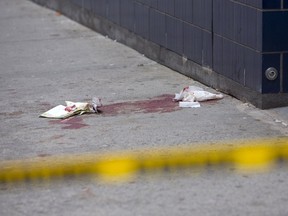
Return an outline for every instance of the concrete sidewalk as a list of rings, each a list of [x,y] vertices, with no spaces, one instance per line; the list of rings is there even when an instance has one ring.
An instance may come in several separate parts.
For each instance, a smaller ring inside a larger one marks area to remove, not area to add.
[[[54,12],[40,7],[28,1],[10,0],[1,0],[0,5],[0,94],[1,107],[0,114],[0,152],[1,160],[18,159],[72,153],[97,152],[112,152],[116,150],[131,150],[143,147],[168,146],[175,146],[183,144],[198,145],[202,143],[226,140],[283,136],[288,135],[288,107],[262,111],[226,95],[223,100],[201,103],[202,107],[197,109],[180,109],[172,100],[174,93],[178,93],[183,87],[190,85],[200,86],[211,92],[215,91],[146,58],[133,50],[92,31]],[[285,170],[279,169],[267,174],[250,176],[230,174],[224,175],[220,172],[200,175],[181,174],[174,176],[164,175],[156,179],[145,178],[122,185],[107,186],[92,182],[77,181],[57,183],[49,187],[36,187],[29,190],[18,187],[12,189],[0,185],[0,215],[94,215],[139,215],[213,215],[287,215],[287,174]],[[103,112],[98,115],[85,115],[62,121],[37,118],[40,114],[59,104],[64,104],[65,100],[89,102],[94,95],[103,99]]]

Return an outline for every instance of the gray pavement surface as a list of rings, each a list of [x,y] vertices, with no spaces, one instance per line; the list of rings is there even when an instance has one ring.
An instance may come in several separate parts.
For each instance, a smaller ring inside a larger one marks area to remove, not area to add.
[[[0,0],[0,136],[0,160],[7,160],[48,157],[52,155],[93,152],[104,153],[120,150],[133,150],[144,147],[171,146],[186,144],[198,146],[202,143],[237,139],[288,136],[288,107],[267,110],[260,110],[226,95],[222,100],[203,103],[200,109],[179,109],[176,104],[171,103],[171,98],[184,87],[190,85],[200,86],[211,92],[216,91],[150,60],[135,51],[86,28],[56,13],[25,0]],[[288,174],[285,166],[267,173],[247,175],[237,174],[230,170],[224,171],[212,170],[208,173],[194,171],[171,174],[166,173],[155,176],[139,176],[135,180],[119,184],[105,184],[85,179],[68,180],[64,182],[54,182],[49,185],[31,185],[8,187],[0,184],[0,216],[27,215],[205,215],[288,215]],[[40,114],[57,105],[64,104],[65,100],[89,102],[94,95],[103,99],[103,112],[98,115],[85,115],[64,121],[37,118]]]

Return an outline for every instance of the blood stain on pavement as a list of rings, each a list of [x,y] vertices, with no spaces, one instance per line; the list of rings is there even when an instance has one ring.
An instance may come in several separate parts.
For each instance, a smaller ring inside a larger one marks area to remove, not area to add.
[[[38,154],[38,157],[46,157],[53,156],[51,154],[41,153],[43,154]]]
[[[174,95],[170,95],[166,94],[165,95],[161,95],[150,99],[144,100],[133,101],[123,102],[112,104],[104,105],[104,106],[100,108],[101,114],[101,115],[108,116],[114,116],[118,114],[140,113],[166,113],[176,111],[180,109],[178,103],[177,103],[173,101]]]
[[[167,113],[175,111],[180,110],[178,103],[173,101],[174,95],[164,94],[166,95],[162,95],[149,99],[145,100],[131,101],[117,103],[105,105],[99,108],[100,112],[100,116],[113,116],[121,114],[140,113]],[[57,120],[50,120],[49,123],[52,124],[59,124],[63,125],[62,129],[79,129],[88,126],[87,124],[83,123],[83,118],[78,116],[78,117],[74,116],[67,119],[61,120],[63,119]]]
[[[63,119],[59,120],[50,120],[49,123],[52,124],[60,124],[65,125],[61,128],[64,129],[78,129],[88,126],[87,124],[83,123],[83,119],[80,117],[70,117],[70,118],[62,120]]]

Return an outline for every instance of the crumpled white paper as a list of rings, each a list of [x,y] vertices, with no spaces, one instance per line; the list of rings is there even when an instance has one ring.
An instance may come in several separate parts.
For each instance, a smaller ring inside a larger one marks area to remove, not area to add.
[[[101,99],[97,98],[93,98],[91,104],[83,102],[77,102],[65,101],[66,105],[67,106],[59,105],[41,114],[40,117],[49,118],[59,119],[63,119],[76,115],[81,115],[85,113],[88,113],[93,112],[98,113],[98,108],[102,106],[101,101]]]
[[[178,94],[177,92],[175,95],[174,101],[179,101],[179,105],[180,107],[184,107],[197,108],[201,106],[199,102],[210,100],[218,99],[222,99],[224,95],[220,94],[216,94],[205,91],[202,88],[194,86],[188,86],[190,87],[186,87]]]

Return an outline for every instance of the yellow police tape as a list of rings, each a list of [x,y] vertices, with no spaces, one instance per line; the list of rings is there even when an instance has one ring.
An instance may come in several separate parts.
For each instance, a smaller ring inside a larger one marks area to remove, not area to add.
[[[223,168],[232,167],[240,171],[261,171],[275,167],[275,165],[288,161],[288,138],[282,138],[259,140],[238,141],[228,142],[192,145],[148,149],[140,149],[133,151],[117,152],[112,154],[108,153],[103,155],[97,154],[63,155],[29,159],[22,160],[0,161],[0,183],[28,182],[33,181],[47,181],[51,179],[92,175],[102,180],[120,179],[129,177],[154,171],[168,171],[179,170],[185,168],[200,168],[205,169],[208,167]]]

